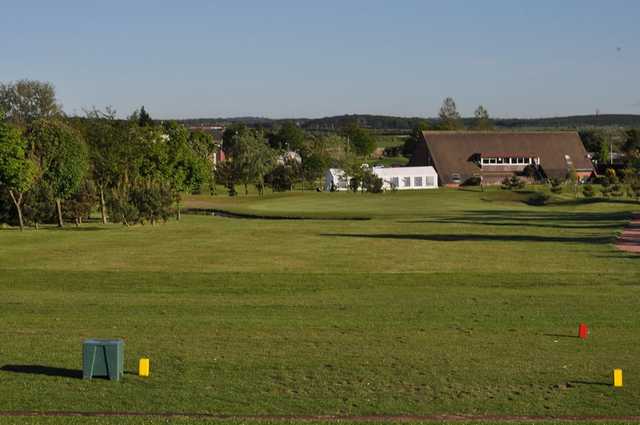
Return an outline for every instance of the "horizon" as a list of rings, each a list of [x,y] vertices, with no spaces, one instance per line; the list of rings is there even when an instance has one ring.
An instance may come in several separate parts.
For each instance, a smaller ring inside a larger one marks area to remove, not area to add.
[[[305,6],[290,0],[282,0],[266,4],[248,1],[228,5],[195,0],[186,5],[146,1],[128,4],[121,0],[106,5],[86,4],[72,0],[50,4],[32,0],[6,6],[0,20],[0,39],[5,41],[0,81],[7,82],[25,78],[52,82],[67,115],[81,115],[84,108],[113,106],[123,118],[143,104],[155,119],[209,119],[219,117],[259,117],[269,119],[313,119],[352,114],[426,118],[435,117],[444,97],[454,97],[461,115],[469,117],[480,103],[497,119],[533,119],[583,115],[640,114],[640,100],[636,76],[640,74],[640,31],[635,23],[640,16],[640,3],[624,0],[607,3],[572,0],[558,4],[549,0],[528,4],[500,1],[478,4],[407,1],[399,5],[383,1],[327,2]]]

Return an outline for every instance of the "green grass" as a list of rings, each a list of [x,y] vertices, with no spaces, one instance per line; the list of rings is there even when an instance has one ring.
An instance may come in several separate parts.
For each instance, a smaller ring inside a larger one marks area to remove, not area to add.
[[[526,206],[520,193],[438,190],[377,195],[340,193],[289,193],[264,197],[193,197],[186,202],[192,208],[215,208],[257,215],[309,217],[313,220],[260,220],[188,215],[180,222],[128,228],[115,225],[19,232],[0,230],[0,384],[0,411],[25,410],[184,412],[248,415],[490,414],[501,415],[640,415],[640,323],[637,319],[640,291],[640,258],[617,251],[612,242],[637,205],[629,202],[577,202],[568,197],[546,207]],[[81,362],[81,341],[90,337],[123,337],[126,341],[126,369],[134,372],[137,358],[150,356],[152,376],[146,380],[129,373],[121,383],[76,379]],[[613,367],[625,370],[625,387],[617,390],[608,385]],[[579,321],[592,326],[591,338],[585,342],[574,337]],[[123,423],[163,423],[134,417]],[[365,217],[367,221],[338,220],[347,217]],[[65,419],[53,417],[44,423],[61,423]],[[116,421],[99,417],[99,424]]]

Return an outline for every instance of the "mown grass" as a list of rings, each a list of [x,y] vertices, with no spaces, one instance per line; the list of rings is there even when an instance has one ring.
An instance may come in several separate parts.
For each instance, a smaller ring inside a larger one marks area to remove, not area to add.
[[[334,220],[262,220],[193,216],[163,225],[126,228],[116,225],[20,232],[0,230],[0,289],[2,296],[0,339],[0,410],[191,412],[244,415],[494,414],[501,415],[640,415],[639,328],[640,258],[617,251],[612,241],[637,205],[617,202],[561,202],[545,207],[526,206],[518,193],[436,190],[377,195],[304,193],[232,199],[199,197],[189,200],[190,207],[215,208],[265,215],[295,215],[318,218],[369,217],[368,221]],[[119,337],[126,339],[126,369],[134,373],[137,357],[150,356],[153,376],[146,380],[129,373],[121,383],[78,380],[82,338]],[[613,367],[624,368],[626,386],[620,390],[609,386]],[[580,321],[588,323],[593,331],[587,342],[574,338]],[[99,418],[100,424],[117,420]]]

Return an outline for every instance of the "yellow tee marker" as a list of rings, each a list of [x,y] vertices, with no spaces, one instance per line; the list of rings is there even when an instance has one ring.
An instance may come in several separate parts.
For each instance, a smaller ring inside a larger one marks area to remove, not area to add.
[[[623,387],[623,376],[622,369],[614,369],[614,387]]]
[[[150,374],[150,360],[147,358],[141,358],[139,361],[139,376],[144,377],[148,377]]]

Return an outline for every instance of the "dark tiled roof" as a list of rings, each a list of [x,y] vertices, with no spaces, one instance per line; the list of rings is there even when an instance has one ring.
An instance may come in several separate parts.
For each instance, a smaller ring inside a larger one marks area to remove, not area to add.
[[[577,132],[478,132],[450,131],[424,131],[423,137],[440,179],[445,184],[450,183],[452,174],[459,174],[462,180],[482,173],[482,169],[472,160],[484,153],[508,152],[527,153],[531,156],[539,157],[541,167],[549,177],[566,177],[569,167],[566,155],[578,171],[593,171],[593,166]],[[426,165],[426,153],[423,146],[419,146],[410,164],[415,166]]]

